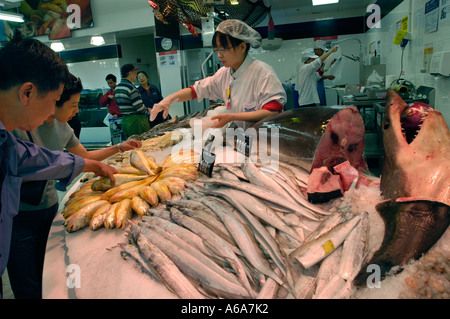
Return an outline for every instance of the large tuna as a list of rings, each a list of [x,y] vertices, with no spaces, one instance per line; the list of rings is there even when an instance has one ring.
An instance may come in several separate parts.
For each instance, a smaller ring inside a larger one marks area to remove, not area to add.
[[[428,108],[426,113],[417,121],[417,131],[413,132],[413,136],[408,136],[404,126],[406,122],[403,115],[407,114],[409,107],[393,90],[388,90],[388,97],[383,125],[384,159],[381,180],[381,190],[385,201],[378,204],[376,208],[385,222],[385,235],[381,247],[367,264],[374,264],[380,266],[382,278],[393,266],[406,264],[411,258],[418,259],[436,243],[449,226],[450,216],[450,132],[441,113],[432,109]],[[366,265],[355,280],[356,284],[365,285],[369,275]]]
[[[313,168],[325,166],[333,172],[333,167],[348,160],[356,168],[362,173],[367,167],[362,156],[364,148],[364,123],[361,116],[356,107],[339,107],[316,107],[300,108],[284,112],[257,123],[253,126],[259,131],[260,138],[265,138],[266,133],[269,150],[275,151],[275,148],[270,147],[271,136],[276,128],[279,133],[279,160],[284,162],[302,167],[309,171]],[[271,154],[272,157],[277,154]]]

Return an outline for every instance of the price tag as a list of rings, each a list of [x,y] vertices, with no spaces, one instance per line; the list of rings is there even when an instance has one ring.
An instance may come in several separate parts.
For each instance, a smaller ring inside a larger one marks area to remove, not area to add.
[[[249,157],[251,153],[251,149],[253,140],[253,136],[247,134],[243,132],[238,131],[235,136],[235,150],[240,153],[246,155],[244,156]]]
[[[202,151],[202,155],[200,161],[198,165],[198,171],[204,174],[209,177],[213,176],[212,175],[213,168],[215,163],[216,155],[213,153],[211,153],[211,150],[214,139],[214,135],[210,135],[207,140],[204,148]]]

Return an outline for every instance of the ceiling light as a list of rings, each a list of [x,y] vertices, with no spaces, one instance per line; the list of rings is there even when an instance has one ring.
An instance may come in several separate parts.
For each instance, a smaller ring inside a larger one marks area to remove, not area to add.
[[[339,2],[339,0],[312,0],[313,6],[323,5],[330,4],[334,4]]]
[[[50,48],[54,50],[55,52],[59,52],[65,50],[65,48],[62,42],[58,41],[56,42],[52,42],[50,46]]]
[[[3,20],[15,22],[24,22],[24,19],[22,14],[15,13],[11,12],[0,11],[0,20]]]
[[[233,5],[239,5],[239,1],[237,0],[230,0],[230,4]]]
[[[105,42],[104,38],[100,35],[95,35],[91,37],[90,44],[92,45],[99,46],[105,44]]]

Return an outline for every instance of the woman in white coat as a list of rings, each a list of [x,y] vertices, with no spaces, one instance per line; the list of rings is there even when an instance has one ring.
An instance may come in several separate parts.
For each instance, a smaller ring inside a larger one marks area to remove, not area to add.
[[[299,93],[299,98],[298,102],[300,107],[309,107],[319,105],[320,101],[317,89],[317,81],[322,77],[316,71],[321,67],[323,62],[328,58],[328,56],[337,51],[338,47],[336,46],[321,56],[315,55],[313,49],[307,49],[302,52],[301,60],[298,65],[297,79],[295,87]]]
[[[286,94],[280,81],[272,67],[263,62],[254,59],[248,55],[249,47],[258,48],[262,40],[260,34],[242,21],[231,19],[219,23],[213,38],[213,47],[223,65],[214,75],[198,81],[193,86],[181,90],[167,97],[162,101],[154,106],[151,113],[151,119],[155,118],[160,111],[164,111],[163,116],[167,117],[171,105],[175,103],[195,99],[201,100],[207,98],[214,100],[222,100],[226,103],[228,112],[213,116],[211,120],[217,120],[216,128],[220,128],[232,121],[239,127],[245,129],[260,120],[282,111],[286,100]]]

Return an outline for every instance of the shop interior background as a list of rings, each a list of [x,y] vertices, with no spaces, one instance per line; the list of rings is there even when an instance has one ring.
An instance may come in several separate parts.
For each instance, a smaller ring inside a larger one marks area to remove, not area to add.
[[[401,48],[392,42],[397,31],[399,21],[409,15],[409,31],[412,37],[404,52],[402,77],[417,86],[423,85],[435,88],[435,108],[443,113],[447,123],[450,123],[450,78],[432,76],[427,72],[425,51],[432,47],[433,52],[450,50],[450,19],[439,14],[437,30],[430,32],[425,29],[425,6],[430,0],[410,0],[398,1],[342,0],[337,4],[313,7],[310,0],[272,0],[271,12],[275,25],[275,37],[286,37],[278,50],[251,49],[251,53],[257,58],[271,65],[288,91],[288,100],[287,109],[292,108],[293,104],[291,89],[295,76],[295,67],[303,49],[311,47],[318,36],[330,36],[333,42],[349,39],[340,44],[343,54],[361,58],[361,62],[343,59],[344,70],[339,81],[326,81],[325,86],[345,84],[359,84],[364,85],[368,75],[375,69],[383,76],[400,76],[401,66]],[[132,63],[148,73],[150,82],[160,87],[164,97],[184,87],[187,87],[202,77],[201,64],[211,51],[210,47],[180,50],[175,39],[171,52],[174,63],[170,65],[162,64],[160,60],[161,54],[160,37],[155,36],[155,21],[153,10],[146,0],[96,0],[91,2],[93,26],[89,28],[73,30],[70,38],[60,39],[66,48],[61,54],[68,64],[70,71],[81,78],[86,89],[92,90],[101,89],[104,93],[107,89],[105,76],[111,72],[120,80],[120,66],[127,63]],[[378,3],[382,11],[381,28],[368,29],[366,21],[368,5]],[[179,103],[171,108],[171,116],[194,112],[208,106],[208,101],[201,102],[193,101],[183,104]],[[105,45],[98,47],[90,46],[90,36],[100,34],[105,38]],[[84,130],[82,137],[82,143],[91,143],[90,136],[100,138],[102,133]],[[326,92],[328,105],[337,104],[337,96],[334,90],[328,88]],[[194,38],[187,29],[180,25],[181,40]],[[266,32],[269,16],[255,28]],[[208,72],[214,72],[215,55],[206,65]],[[450,4],[448,0],[439,0],[439,13]],[[49,45],[52,41],[46,35],[36,37]],[[344,28],[334,28],[340,20],[347,24]],[[346,34],[338,34],[343,29]],[[112,56],[108,50],[116,52]],[[193,41],[202,41],[200,37]],[[293,38],[297,34],[302,37]]]

